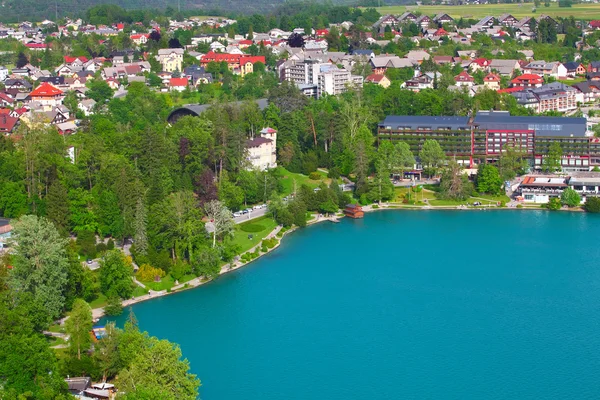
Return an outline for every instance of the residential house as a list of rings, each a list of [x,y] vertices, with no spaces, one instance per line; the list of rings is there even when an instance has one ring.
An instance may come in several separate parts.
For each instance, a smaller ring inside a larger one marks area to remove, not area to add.
[[[78,108],[83,112],[85,116],[89,116],[93,114],[94,106],[95,108],[96,102],[92,99],[85,99],[78,103]]]
[[[201,67],[197,65],[193,65],[185,68],[182,75],[186,77],[190,80],[191,85],[196,86],[199,84],[207,84],[213,82],[213,78],[211,74],[206,72],[204,67]]]
[[[415,23],[423,30],[428,28],[432,22],[431,18],[429,16],[425,15],[421,15],[416,19]]]
[[[6,113],[1,113],[0,116],[0,133],[6,135],[7,135],[13,132],[19,121],[18,117],[11,116],[10,114]]]
[[[325,95],[339,95],[347,91],[351,87],[362,87],[364,80],[362,76],[357,76],[353,75],[347,70],[338,68],[332,65],[325,64],[320,67],[320,70],[317,79],[317,95],[319,98]]]
[[[374,28],[381,31],[387,26],[391,27],[397,25],[399,21],[398,20],[397,18],[392,15],[387,14],[389,15],[385,15],[381,16],[379,20],[373,24],[373,28]]]
[[[470,87],[474,85],[474,78],[465,71],[461,71],[458,75],[454,77],[455,83],[456,81],[456,86],[463,87],[463,86],[468,87]]]
[[[161,64],[163,71],[170,72],[182,71],[182,67],[184,50],[180,48],[174,48],[170,49],[158,49],[157,61]]]
[[[4,85],[6,90],[14,90],[20,92],[27,92],[31,90],[32,88],[32,84],[27,81],[23,79],[17,79],[9,78],[5,80]]]
[[[494,59],[490,61],[489,68],[490,71],[496,71],[498,74],[506,76],[512,76],[513,72],[520,67],[518,60],[512,60]]]
[[[516,77],[510,81],[513,87],[536,88],[541,87],[544,82],[542,76],[535,74],[527,73]]]
[[[584,81],[585,82],[580,82],[572,85],[572,87],[579,91],[583,97],[583,103],[591,103],[597,101],[600,97],[600,82]]]
[[[277,167],[276,156],[276,151],[277,131],[274,129],[266,127],[260,131],[260,136],[247,140],[246,147],[248,151],[248,161],[251,169],[256,169],[262,171]]]
[[[484,87],[492,90],[496,90],[500,89],[501,78],[498,74],[492,73],[488,73],[484,78]]]
[[[524,67],[523,72],[527,74],[535,74],[545,76],[550,76],[556,79],[563,78],[567,76],[567,70],[563,64],[559,62],[548,62],[542,60],[538,61],[533,61],[528,64]]]
[[[405,58],[401,58],[397,56],[375,56],[369,60],[373,71],[373,73],[383,75],[388,68],[398,69],[399,68],[412,68],[414,63],[410,60]]]
[[[454,23],[454,19],[447,14],[445,13],[438,13],[433,19],[433,21],[439,24]]]
[[[201,57],[200,61],[200,65],[205,68],[210,62],[226,62],[230,70],[234,73],[242,76],[253,72],[254,64],[259,62],[266,65],[266,61],[264,56],[252,56],[232,54],[210,52]]]
[[[433,58],[433,62],[438,65],[451,64],[455,63],[454,62],[454,57],[450,56],[434,56]]]
[[[490,66],[491,60],[490,60],[483,58],[476,58],[469,63],[468,68],[471,73],[477,72],[478,71],[482,71],[486,72],[488,71]]]
[[[474,27],[480,30],[482,30],[490,28],[497,24],[495,17],[491,16],[487,16],[478,21],[474,26]]]
[[[591,30],[600,30],[600,20],[593,20],[588,23],[588,28]]]
[[[139,46],[145,45],[147,42],[149,38],[149,34],[140,34],[136,33],[131,35],[130,36],[130,40],[131,38],[132,42]]]
[[[430,58],[430,54],[423,50],[411,50],[406,54],[404,58],[406,58],[410,60],[414,65],[421,64],[423,60],[426,60]]]
[[[512,27],[518,24],[519,20],[510,14],[507,13],[502,15],[498,18],[498,21],[501,25],[509,27]]]
[[[35,89],[29,94],[29,98],[31,102],[38,102],[42,107],[44,111],[50,111],[58,105],[62,104],[63,96],[64,98],[63,91],[46,82],[43,82]]]
[[[6,93],[2,92],[0,92],[0,106],[5,107],[11,107],[13,106],[15,101],[13,97]]]
[[[593,61],[589,63],[587,67],[587,72],[590,73],[596,73],[600,72],[600,61]]]
[[[401,84],[401,87],[416,92],[426,89],[432,89],[433,87],[434,77],[433,73],[425,73],[406,81]],[[438,80],[442,76],[438,74]]]
[[[406,11],[397,18],[397,22],[403,24],[407,23],[416,22],[417,18],[413,13]]]
[[[569,77],[574,77],[580,75],[585,75],[586,71],[585,67],[582,63],[578,62],[568,62],[563,64],[566,69],[566,76]]]
[[[383,88],[387,88],[391,85],[391,81],[384,75],[380,74],[371,74],[365,78],[365,82],[376,84],[383,87]]]

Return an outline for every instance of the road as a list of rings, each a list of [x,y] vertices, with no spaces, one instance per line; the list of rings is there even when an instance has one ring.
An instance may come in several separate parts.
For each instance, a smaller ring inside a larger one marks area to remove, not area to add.
[[[243,222],[261,217],[267,214],[269,208],[265,207],[264,208],[252,210],[247,214],[242,215],[238,217],[234,217],[235,224],[239,224]]]

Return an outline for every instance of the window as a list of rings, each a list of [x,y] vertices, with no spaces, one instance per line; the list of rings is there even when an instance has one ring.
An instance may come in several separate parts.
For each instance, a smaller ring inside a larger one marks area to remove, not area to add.
[[[534,199],[534,195],[530,194],[527,194],[524,196],[525,200],[532,200]]]

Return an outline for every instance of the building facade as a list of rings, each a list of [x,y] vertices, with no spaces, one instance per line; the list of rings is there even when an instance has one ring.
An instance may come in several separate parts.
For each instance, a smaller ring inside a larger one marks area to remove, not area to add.
[[[247,141],[248,158],[247,159],[249,163],[250,169],[266,170],[277,167],[276,156],[276,150],[277,130],[268,127],[260,130],[260,134],[261,135]]]
[[[552,143],[559,143],[563,152],[562,166],[565,171],[589,171],[594,165],[600,165],[600,141],[586,135],[586,118],[510,116],[508,112],[489,111],[479,113],[474,117],[395,116],[389,116],[378,125],[378,140],[402,141],[408,143],[413,153],[418,154],[425,140],[432,139],[438,141],[448,157],[452,157],[462,164],[472,166],[479,163],[497,161],[502,153],[509,147],[525,155],[533,168],[541,168],[543,161]]]

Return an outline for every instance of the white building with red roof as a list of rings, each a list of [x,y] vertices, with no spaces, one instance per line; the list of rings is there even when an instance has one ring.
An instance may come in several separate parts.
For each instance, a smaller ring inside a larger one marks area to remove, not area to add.
[[[456,84],[456,86],[463,87],[461,86],[472,87],[474,84],[474,78],[465,71],[461,71],[458,75],[454,77]]]
[[[46,82],[44,82],[35,89],[30,93],[28,97],[31,102],[37,102],[42,105],[45,111],[51,111],[55,107],[62,104],[63,99],[64,95],[63,91],[50,84]]]
[[[260,136],[247,140],[246,147],[248,151],[248,155],[249,169],[267,170],[268,169],[277,167],[276,156],[276,144],[277,130],[268,127],[260,130]]]

